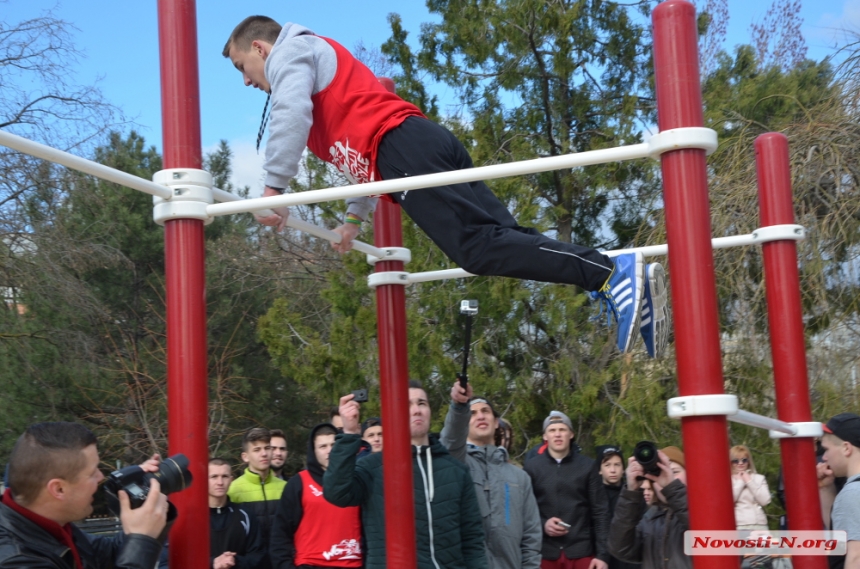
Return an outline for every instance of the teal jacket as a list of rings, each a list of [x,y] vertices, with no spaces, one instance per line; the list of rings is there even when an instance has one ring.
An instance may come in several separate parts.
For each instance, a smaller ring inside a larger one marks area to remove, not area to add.
[[[466,466],[452,457],[432,434],[429,446],[413,447],[413,479],[418,569],[487,569],[481,517],[471,477]],[[361,506],[367,548],[365,560],[367,569],[385,569],[386,562],[384,514],[382,453],[374,453],[356,462],[356,457],[361,441],[360,435],[340,434],[331,452],[323,484],[324,496],[330,502],[340,507]]]

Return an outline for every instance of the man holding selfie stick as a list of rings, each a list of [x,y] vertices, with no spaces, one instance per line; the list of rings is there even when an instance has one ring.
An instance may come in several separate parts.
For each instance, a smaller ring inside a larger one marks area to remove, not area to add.
[[[156,566],[164,537],[169,505],[157,479],[151,480],[148,496],[140,507],[133,509],[125,490],[118,493],[123,532],[116,536],[89,538],[72,523],[92,514],[94,496],[105,477],[101,472],[96,437],[90,430],[79,424],[64,422],[32,424],[17,441],[9,458],[9,486],[0,503],[0,569],[29,568],[88,569],[99,567],[112,567],[116,569],[151,569]],[[160,459],[157,454],[140,466],[146,472],[158,472]]]
[[[543,438],[547,445],[546,452],[537,454],[525,462],[524,470],[531,477],[544,534],[541,552],[541,569],[607,569],[609,558],[607,543],[609,523],[608,503],[601,478],[593,460],[579,453],[573,445],[574,431],[569,417],[560,411],[552,411],[543,423]]]

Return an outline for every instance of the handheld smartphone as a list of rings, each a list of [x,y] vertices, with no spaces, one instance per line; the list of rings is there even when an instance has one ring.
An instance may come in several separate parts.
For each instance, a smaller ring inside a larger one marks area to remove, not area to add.
[[[570,528],[571,526],[572,525],[562,521],[559,521],[556,523],[566,528]]]
[[[360,403],[367,402],[368,400],[368,393],[367,389],[359,389],[351,392],[354,396],[353,401]]]

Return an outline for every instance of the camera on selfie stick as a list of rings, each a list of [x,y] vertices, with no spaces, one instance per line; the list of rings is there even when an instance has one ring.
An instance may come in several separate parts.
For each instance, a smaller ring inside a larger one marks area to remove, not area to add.
[[[467,372],[469,355],[471,340],[471,331],[472,319],[478,312],[478,300],[463,300],[460,304],[460,313],[466,316],[465,333],[465,342],[463,352],[463,362],[462,371],[457,374],[457,378],[460,382],[460,386],[465,390],[468,383],[468,377]]]

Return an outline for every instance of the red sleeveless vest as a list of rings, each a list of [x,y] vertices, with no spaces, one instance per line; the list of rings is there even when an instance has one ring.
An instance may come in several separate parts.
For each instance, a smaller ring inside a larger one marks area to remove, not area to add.
[[[337,69],[331,84],[312,97],[313,107],[313,122],[309,135],[307,146],[317,157],[336,166],[354,184],[381,180],[376,170],[377,149],[384,134],[400,125],[409,116],[424,116],[418,108],[385,89],[371,71],[348,52],[343,46],[328,38],[321,38],[328,42],[335,50],[337,57]]]
[[[361,528],[359,516],[359,507],[339,508],[324,499],[321,485],[315,482],[308,471],[300,471],[302,487],[302,499],[303,517],[295,534],[294,539],[296,553],[294,562],[295,566],[305,565],[320,566],[353,567],[358,568],[362,566],[361,536]]]

